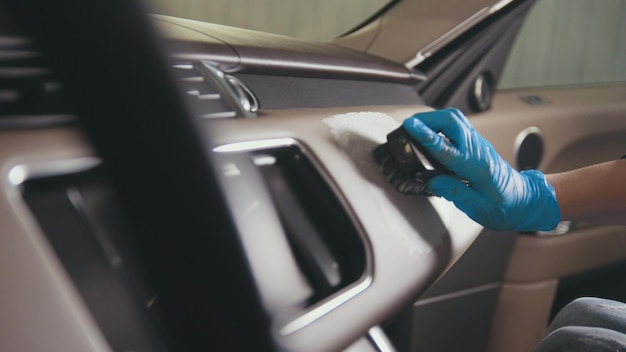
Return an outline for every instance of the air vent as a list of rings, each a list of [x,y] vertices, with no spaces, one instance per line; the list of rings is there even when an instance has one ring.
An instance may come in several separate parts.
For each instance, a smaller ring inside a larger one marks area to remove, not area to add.
[[[357,222],[330,181],[323,173],[303,144],[291,139],[281,139],[252,141],[223,145],[213,149],[215,159],[221,170],[221,181],[225,196],[251,267],[265,309],[283,336],[289,335],[323,316],[349,300],[369,286],[371,279],[371,262],[370,251]]]
[[[169,333],[157,323],[163,320],[162,304],[157,293],[142,264],[138,260],[142,248],[138,247],[123,215],[117,194],[108,181],[98,159],[87,158],[66,160],[60,163],[26,165],[18,166],[27,177],[19,185],[25,201],[73,283],[110,346],[114,351],[165,351],[166,341],[170,340]]]
[[[53,76],[52,71],[46,64],[42,55],[34,46],[31,41],[19,35],[3,33],[0,36],[0,128],[15,128],[40,127],[70,122],[76,120],[75,116],[69,113],[63,98],[63,87]]]
[[[223,118],[246,117],[254,117],[258,107],[258,101],[252,92],[239,80],[235,77],[224,73],[215,66],[205,61],[194,63],[179,63],[173,65],[175,75],[180,81],[187,100],[195,115],[202,118]]]

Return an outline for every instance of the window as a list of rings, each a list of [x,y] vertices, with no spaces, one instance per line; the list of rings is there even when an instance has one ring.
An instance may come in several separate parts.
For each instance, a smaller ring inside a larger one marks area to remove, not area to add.
[[[597,84],[626,82],[626,0],[540,0],[534,6],[520,32],[513,47],[499,84],[499,89]]]
[[[179,17],[285,35],[309,40],[326,41],[333,39],[357,27],[385,6],[390,0],[278,0],[149,0],[148,4],[152,6],[152,11],[157,14]]]

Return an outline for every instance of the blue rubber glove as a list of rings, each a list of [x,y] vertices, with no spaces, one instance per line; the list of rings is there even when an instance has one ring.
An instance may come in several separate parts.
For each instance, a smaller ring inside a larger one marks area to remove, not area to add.
[[[446,109],[436,111],[416,114],[404,121],[403,126],[433,157],[458,177],[451,175],[443,175],[432,178],[427,185],[434,194],[451,201],[471,218],[485,227],[498,230],[534,231],[555,229],[560,220],[560,212],[554,188],[547,182],[544,174],[536,170],[518,172],[499,156],[491,144],[482,137],[469,122],[462,112],[456,109]],[[467,180],[468,185],[460,180]]]

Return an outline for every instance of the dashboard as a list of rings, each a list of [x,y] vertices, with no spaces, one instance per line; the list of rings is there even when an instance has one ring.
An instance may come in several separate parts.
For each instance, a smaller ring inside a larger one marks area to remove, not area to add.
[[[384,140],[386,134],[415,112],[429,110],[414,88],[424,77],[396,63],[330,44],[305,43],[288,38],[162,16],[151,16],[166,55],[168,75],[177,82],[177,91],[193,118],[191,123],[213,168],[221,196],[243,252],[276,345],[288,350],[330,350],[346,348],[354,343],[381,345],[380,323],[423,292],[458,259],[483,229],[443,199],[401,195],[389,184],[369,153]],[[2,306],[29,307],[27,314],[15,307],[10,313],[17,319],[2,337],[7,346],[28,346],[22,339],[7,337],[25,330],[34,335],[56,330],[52,346],[68,350],[167,349],[178,329],[168,329],[167,313],[172,303],[197,298],[178,291],[162,304],[160,287],[151,285],[161,275],[184,276],[173,253],[169,258],[171,266],[142,264],[146,239],[134,241],[130,216],[123,211],[126,198],[118,196],[117,183],[109,180],[111,155],[100,155],[101,141],[91,139],[83,127],[83,117],[64,101],[64,82],[46,64],[35,43],[11,27],[3,28],[0,51],[15,55],[1,63],[6,71],[21,73],[3,81],[3,91],[17,98],[3,100],[0,121],[0,166],[3,183],[0,218],[4,234],[1,240],[3,267],[23,268],[3,276]],[[202,318],[187,317],[181,328],[197,331]],[[165,149],[147,147],[146,159],[158,161]],[[207,238],[190,237],[189,247],[201,248],[212,235],[206,232]],[[33,294],[18,294],[32,289],[23,276],[40,283]],[[161,140],[165,148],[180,142],[174,132],[170,141]],[[154,242],[159,254],[168,252],[167,243]],[[153,134],[152,126],[143,124],[144,133]],[[135,178],[132,170],[122,171],[126,178]],[[44,342],[29,341],[35,351]],[[229,268],[212,268],[228,273]]]

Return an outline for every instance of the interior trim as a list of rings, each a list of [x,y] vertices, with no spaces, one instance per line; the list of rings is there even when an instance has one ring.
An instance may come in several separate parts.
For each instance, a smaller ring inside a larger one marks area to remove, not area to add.
[[[539,237],[530,235],[519,237],[510,259],[509,265],[505,274],[506,281],[513,282],[532,282],[567,276],[586,271],[617,262],[626,258],[626,228],[621,226],[593,226],[576,230],[564,235]]]
[[[492,283],[473,287],[453,292],[418,300],[413,306],[427,305],[433,303],[461,297],[481,292],[495,289],[499,287],[501,283],[497,282],[496,283]]]
[[[431,108],[417,104],[401,106],[371,106],[354,108],[260,110],[257,119],[237,119],[205,121],[199,128],[199,132],[210,134],[215,137],[210,148],[227,144],[259,140],[297,138],[319,164],[318,169],[329,176],[348,202],[362,226],[372,249],[372,281],[369,287],[339,306],[300,329],[286,336],[280,335],[280,331],[286,324],[298,317],[297,312],[277,316],[273,328],[280,344],[286,349],[306,349],[315,340],[318,350],[333,350],[348,346],[373,326],[379,324],[393,312],[401,309],[412,302],[417,295],[425,291],[443,271],[450,267],[469,246],[482,229],[463,214],[450,203],[435,197],[408,197],[397,192],[377,168],[369,148],[362,149],[355,146],[356,156],[343,149],[323,120],[337,115],[353,113],[357,111],[373,111],[387,114],[400,124],[403,119],[419,111],[427,111]],[[383,207],[402,214],[411,214],[409,227],[402,227],[402,231],[398,231],[396,218],[392,223],[382,211]],[[384,198],[378,201],[377,192],[384,194]],[[441,219],[442,223],[436,224],[430,220]],[[377,171],[367,172],[371,167]],[[325,337],[321,342],[319,336]]]
[[[225,153],[234,153],[254,151],[287,146],[297,146],[304,154],[308,155],[309,159],[343,206],[351,221],[358,233],[365,248],[365,269],[362,277],[354,283],[307,309],[303,313],[299,313],[297,317],[288,320],[277,330],[281,336],[287,336],[309,325],[351,299],[369,287],[373,280],[372,253],[369,242],[358,220],[342,195],[339,188],[320,166],[319,161],[315,160],[312,154],[304,144],[293,138],[279,138],[275,139],[257,140],[226,144],[217,146],[212,149],[214,152]]]
[[[101,164],[101,160],[96,157],[82,157],[70,159],[21,164],[12,167],[8,173],[8,181],[15,187],[17,187],[27,180],[35,178],[56,176],[81,172],[91,169]]]
[[[497,305],[494,314],[487,344],[486,352],[524,352],[533,351],[545,333],[548,323],[549,315],[553,300],[558,284],[558,280],[554,279],[533,283],[518,284],[504,283],[501,287]]]
[[[376,348],[377,351],[382,352],[394,352],[396,351],[392,344],[389,340],[384,331],[378,326],[373,326],[368,332],[368,338]]]
[[[177,58],[194,61],[199,59],[219,63],[221,69],[228,73],[237,72],[286,76],[336,78],[354,78],[393,82],[404,81],[416,83],[420,77],[412,74],[402,65],[363,52],[325,43],[314,43],[287,37],[238,28],[161,15],[152,15],[151,19],[158,27],[163,37],[167,40],[171,51]]]
[[[543,157],[544,144],[543,139],[543,134],[540,128],[536,126],[530,126],[520,132],[515,139],[514,150],[516,163],[516,167],[521,170],[530,168],[536,170],[539,166]],[[522,148],[527,140],[530,136],[535,136],[540,144],[540,150],[538,151],[534,149],[528,151],[528,144],[523,150]],[[533,158],[532,162],[528,162],[528,158]],[[531,156],[527,154],[531,152]],[[533,164],[531,165],[525,165],[527,164]]]
[[[0,305],[3,310],[2,328],[0,332],[0,350],[95,351],[109,351],[110,347],[60,262],[21,196],[18,184],[27,177],[52,172],[61,172],[94,164],[93,154],[81,134],[73,128],[58,128],[54,129],[0,132],[0,165],[2,188],[0,195],[0,221],[3,225],[3,234],[0,238],[0,267],[20,269],[18,270],[5,270],[2,275],[3,288],[0,292]],[[53,170],[50,163],[61,162],[59,170]],[[32,337],[46,336],[46,339]]]

